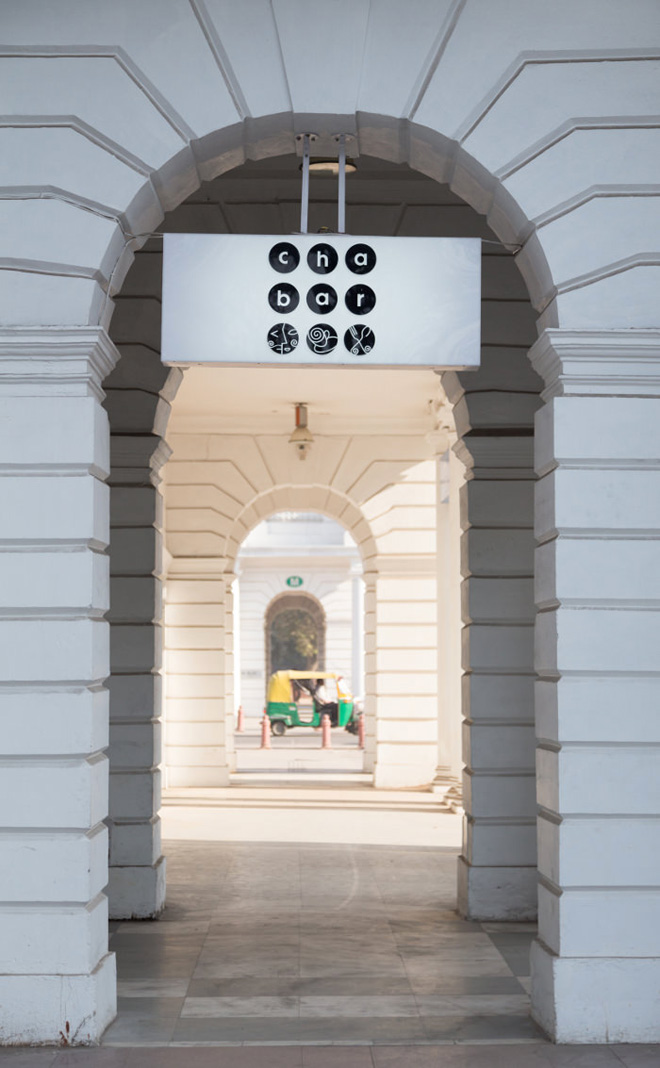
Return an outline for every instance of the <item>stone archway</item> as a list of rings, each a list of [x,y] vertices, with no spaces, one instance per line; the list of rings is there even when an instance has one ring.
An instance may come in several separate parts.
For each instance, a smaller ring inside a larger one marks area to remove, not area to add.
[[[265,614],[264,623],[264,640],[266,665],[265,680],[269,679],[273,671],[278,669],[273,666],[272,628],[275,621],[282,613],[297,610],[305,613],[312,620],[316,635],[316,644],[317,652],[316,663],[304,665],[321,670],[325,670],[326,621],[323,607],[316,597],[306,592],[293,593],[285,592],[275,597],[269,604]]]
[[[8,1041],[58,1041],[65,1024],[79,1042],[96,1040],[114,1011],[114,971],[103,928],[105,723],[103,681],[108,672],[103,549],[109,538],[103,482],[109,468],[100,386],[116,355],[106,333],[113,298],[141,241],[194,187],[249,156],[292,150],[297,130],[353,130],[363,151],[409,163],[441,180],[488,217],[500,238],[521,247],[517,258],[545,332],[531,354],[547,385],[539,426],[537,532],[539,540],[538,701],[542,933],[535,957],[534,1001],[537,1018],[560,1040],[649,1040],[658,1036],[656,1007],[649,998],[658,964],[649,954],[647,915],[657,881],[644,868],[655,773],[639,757],[649,739],[658,686],[655,599],[645,570],[632,564],[622,579],[618,562],[644,540],[654,561],[658,525],[646,502],[656,499],[654,429],[657,424],[657,254],[653,173],[655,56],[647,49],[656,32],[653,5],[611,7],[608,19],[594,20],[591,6],[536,10],[521,0],[505,21],[469,0],[451,10],[433,4],[407,26],[406,49],[383,17],[367,18],[361,4],[342,7],[342,27],[312,22],[318,7],[284,4],[255,20],[261,63],[254,64],[255,42],[240,31],[239,4],[218,19],[189,10],[177,26],[181,62],[173,62],[167,40],[155,43],[150,19],[114,21],[98,6],[67,27],[29,5],[15,6],[6,31],[18,99],[10,143],[7,212],[13,249],[6,262],[5,392],[10,413],[3,447],[11,496],[3,530],[13,580],[3,675],[7,685],[9,775],[26,798],[38,798],[44,780],[56,782],[51,795],[7,832],[9,856],[31,856],[4,893],[3,921],[11,935],[65,924],[68,937],[33,956],[11,956],[2,970]],[[135,733],[127,720],[113,739],[114,751],[128,761]],[[325,36],[311,73],[298,61],[319,31]],[[53,862],[52,838],[57,838],[62,881],[43,880],[42,869]],[[593,788],[602,780],[617,783],[617,805]],[[39,568],[68,577],[62,588],[41,582]],[[125,779],[144,800],[146,782],[137,769]],[[502,772],[514,747],[500,733]],[[595,827],[606,847],[593,857],[589,848]],[[140,732],[148,716],[141,698],[134,707]],[[152,621],[139,631],[150,648]],[[157,525],[147,516],[144,543]],[[625,847],[637,835],[637,855]],[[597,933],[584,918],[600,918]]]

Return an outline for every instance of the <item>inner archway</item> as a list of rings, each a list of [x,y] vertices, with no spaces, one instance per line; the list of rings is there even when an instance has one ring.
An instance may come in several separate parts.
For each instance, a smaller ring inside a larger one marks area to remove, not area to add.
[[[266,619],[265,632],[268,677],[276,671],[291,668],[295,670],[314,669],[325,670],[325,616],[317,602],[308,595],[285,595],[275,604],[270,606]]]

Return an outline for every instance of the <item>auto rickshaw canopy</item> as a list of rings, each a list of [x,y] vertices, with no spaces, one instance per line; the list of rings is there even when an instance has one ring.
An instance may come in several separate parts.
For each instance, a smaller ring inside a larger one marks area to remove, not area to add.
[[[292,701],[291,680],[319,680],[332,679],[336,680],[338,694],[343,700],[351,698],[351,694],[340,685],[342,678],[338,673],[310,670],[280,670],[271,675],[268,686],[267,697],[267,702],[279,702],[283,703]]]

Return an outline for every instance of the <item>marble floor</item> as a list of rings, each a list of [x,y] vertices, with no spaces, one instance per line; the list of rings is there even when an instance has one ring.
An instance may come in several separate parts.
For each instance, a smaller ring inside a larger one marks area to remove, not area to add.
[[[540,1035],[528,1016],[528,955],[533,929],[527,924],[479,924],[462,921],[454,910],[456,849],[412,846],[168,841],[168,906],[159,922],[113,924],[111,944],[117,955],[119,979],[119,1016],[106,1032],[102,1046],[91,1049],[0,1049],[0,1068],[623,1068],[660,1068],[660,1046],[553,1046]]]
[[[540,1036],[528,1013],[529,946],[534,928],[526,924],[480,924],[462,921],[454,911],[455,851],[413,847],[177,842],[168,844],[168,907],[159,923],[113,923],[111,947],[117,954],[119,1015],[104,1036],[104,1046],[205,1043],[321,1043],[538,1042]]]

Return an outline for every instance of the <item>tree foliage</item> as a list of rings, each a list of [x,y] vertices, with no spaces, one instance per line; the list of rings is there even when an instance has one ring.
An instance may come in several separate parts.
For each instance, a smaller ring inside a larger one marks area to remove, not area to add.
[[[270,634],[271,650],[271,670],[275,671],[284,669],[305,670],[314,667],[318,658],[318,633],[316,624],[311,614],[303,609],[288,609],[278,614],[273,621]]]

